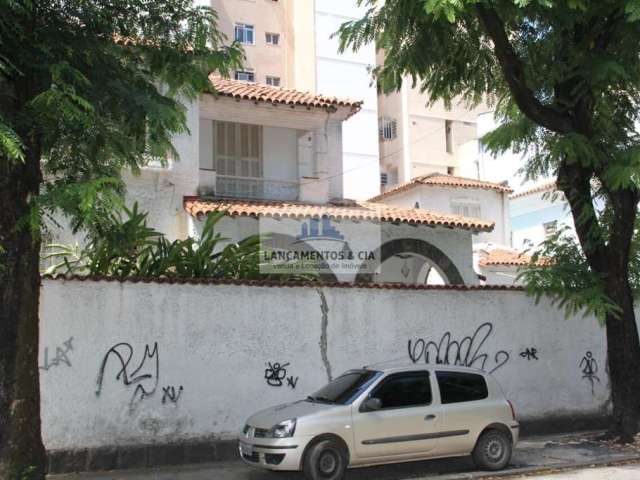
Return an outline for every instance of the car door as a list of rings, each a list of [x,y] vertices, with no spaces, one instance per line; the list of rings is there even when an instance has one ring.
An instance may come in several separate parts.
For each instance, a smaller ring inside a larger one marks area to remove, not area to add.
[[[484,376],[478,373],[440,370],[435,372],[442,406],[442,420],[443,436],[441,441],[442,455],[467,454],[473,450],[476,438],[480,431],[487,423],[487,419],[491,419],[495,408],[492,402],[488,400],[488,388]]]
[[[425,454],[435,454],[440,423],[440,405],[433,402],[431,379],[428,371],[412,371],[392,374],[382,379],[360,403],[353,406],[353,420],[355,451],[358,458],[372,461],[376,457],[407,456],[421,456]],[[377,398],[382,402],[379,410],[368,411],[364,405],[368,398]]]

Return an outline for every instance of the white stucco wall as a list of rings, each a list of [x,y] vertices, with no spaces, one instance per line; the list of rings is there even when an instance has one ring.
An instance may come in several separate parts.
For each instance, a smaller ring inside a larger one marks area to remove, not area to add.
[[[508,198],[503,194],[494,190],[457,188],[429,186],[419,186],[384,198],[380,201],[386,204],[409,208],[414,208],[417,201],[420,208],[440,213],[453,213],[452,206],[452,201],[479,203],[481,210],[481,219],[495,223],[493,231],[474,235],[474,242],[491,242],[506,245],[510,245],[509,206]]]
[[[430,348],[430,358],[455,363],[455,347],[447,357],[447,345],[467,339],[461,357],[469,364],[494,372],[521,419],[552,419],[556,416],[603,413],[609,401],[604,332],[593,318],[568,318],[544,301],[537,306],[519,291],[386,290],[379,289],[231,286],[45,280],[40,304],[41,322],[40,352],[43,436],[47,449],[88,448],[105,445],[172,442],[207,437],[227,438],[233,436],[252,412],[273,404],[303,398],[326,382],[348,368],[394,359],[423,362],[422,343],[432,341],[441,346]],[[278,363],[287,370],[282,386],[268,386],[264,371]],[[589,351],[599,367],[592,377],[585,376],[582,361]],[[295,389],[285,380],[291,376]],[[326,349],[320,339],[326,334]]]

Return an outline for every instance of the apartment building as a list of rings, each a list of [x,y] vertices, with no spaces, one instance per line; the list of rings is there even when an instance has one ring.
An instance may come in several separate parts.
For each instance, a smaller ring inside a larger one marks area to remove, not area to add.
[[[358,7],[355,0],[210,0],[210,6],[218,13],[220,29],[229,37],[243,44],[246,55],[245,67],[233,72],[233,79],[323,95],[364,100],[360,114],[345,126],[342,139],[344,167],[340,173],[345,198],[366,199],[379,193],[379,163],[377,113],[378,105],[375,86],[371,84],[368,68],[375,64],[375,49],[372,45],[357,52],[338,54],[337,38],[331,38],[343,22],[361,17],[365,12],[364,8]],[[207,0],[199,0],[206,5]]]
[[[486,107],[469,108],[463,103],[454,104],[449,110],[440,100],[433,105],[427,105],[427,95],[411,85],[411,79],[405,79],[400,91],[388,94],[380,93],[378,99],[381,188],[383,192],[422,176],[435,173],[453,175],[477,179],[482,178],[478,169],[478,158],[479,148],[477,130],[477,116],[486,111]],[[382,62],[382,55],[378,55],[378,61]]]

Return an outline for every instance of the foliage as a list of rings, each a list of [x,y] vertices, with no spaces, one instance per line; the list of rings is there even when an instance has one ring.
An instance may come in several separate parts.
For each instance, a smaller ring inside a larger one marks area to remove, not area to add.
[[[585,316],[590,314],[594,315],[603,324],[607,314],[620,312],[615,303],[604,293],[603,279],[590,268],[584,255],[571,228],[566,225],[550,236],[536,248],[531,258],[530,264],[520,269],[516,279],[523,281],[529,294],[533,296],[537,303],[544,295],[564,310],[567,316],[577,315],[582,312]],[[539,258],[549,258],[554,260],[542,264],[538,263]]]
[[[147,225],[147,214],[139,211],[135,203],[131,209],[123,207],[124,216],[118,211],[109,213],[109,226],[103,226],[100,233],[93,236],[84,248],[52,244],[55,251],[44,258],[61,260],[44,272],[49,274],[64,273],[113,276],[120,278],[130,277],[179,278],[219,278],[252,279],[259,278],[260,242],[258,237],[250,237],[234,244],[216,232],[216,225],[224,216],[224,212],[216,212],[208,215],[199,238],[170,241],[163,235]]]
[[[486,102],[495,107],[500,126],[482,139],[490,152],[498,154],[510,149],[527,154],[523,172],[528,179],[554,175],[573,207],[574,221],[579,232],[578,240],[557,236],[544,243],[539,254],[556,256],[553,268],[546,270],[535,268],[521,277],[533,295],[550,294],[569,312],[582,308],[600,315],[616,314],[617,308],[604,290],[612,277],[606,270],[617,263],[604,258],[617,253],[630,256],[630,281],[640,276],[640,266],[625,239],[624,219],[634,223],[633,213],[622,213],[622,203],[637,205],[640,182],[640,135],[637,130],[640,120],[640,3],[609,0],[590,2],[579,0],[386,0],[360,0],[368,10],[364,18],[345,23],[338,32],[341,49],[358,48],[373,41],[384,56],[384,63],[373,71],[382,92],[397,90],[407,80],[425,94],[427,103],[443,100],[447,105],[461,101],[472,107]],[[597,205],[604,205],[607,212],[597,212]],[[633,243],[639,242],[636,228]]]
[[[31,0],[0,0],[3,15],[0,19],[0,163],[24,161],[26,137],[43,156],[42,195],[31,199],[36,211],[29,221],[34,232],[40,228],[41,216],[57,208],[73,218],[75,228],[95,224],[96,212],[103,214],[118,204],[114,199],[123,193],[120,173],[124,166],[136,172],[151,159],[179,158],[170,141],[175,134],[187,131],[184,104],[210,88],[207,76],[214,71],[227,72],[240,64],[244,54],[238,44],[225,45],[225,36],[217,30],[217,14],[209,8],[194,6],[191,0],[93,0],[57,0],[42,2]]]

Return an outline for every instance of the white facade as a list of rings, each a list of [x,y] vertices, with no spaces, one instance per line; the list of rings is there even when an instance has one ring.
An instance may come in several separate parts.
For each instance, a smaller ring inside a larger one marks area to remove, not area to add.
[[[250,414],[269,405],[301,399],[347,369],[394,359],[425,362],[462,363],[494,373],[522,421],[564,419],[606,415],[610,404],[606,367],[605,333],[593,317],[566,317],[543,299],[538,305],[519,291],[483,291],[229,286],[45,280],[40,305],[41,330],[40,351],[43,438],[47,450],[170,443],[209,438],[234,438]],[[286,370],[282,385],[269,385],[266,378],[276,363]],[[595,362],[592,375],[584,376],[584,360],[588,351]],[[295,389],[286,383],[289,376],[295,381]]]
[[[368,70],[376,62],[374,45],[365,46],[356,53],[349,50],[342,54],[338,54],[338,38],[330,38],[344,22],[362,18],[366,12],[366,6],[357,7],[355,0],[315,0],[315,20],[316,90],[324,94],[364,101],[361,111],[343,127],[343,169],[341,173],[345,198],[363,200],[379,194],[380,178],[378,136],[377,92]]]
[[[574,231],[573,216],[563,194],[559,192],[554,192],[554,188],[547,188],[541,191],[533,191],[527,194],[514,195],[510,202],[511,210],[511,218],[513,233],[513,244],[514,248],[524,249],[537,246],[559,229],[568,226]]]
[[[495,223],[493,231],[474,234],[473,242],[491,242],[508,245],[510,241],[510,228],[509,199],[508,194],[499,191],[477,188],[459,188],[418,184],[406,190],[384,196],[379,201],[386,204],[409,208],[421,208],[441,213],[452,214],[458,214],[460,207],[467,208],[467,216],[478,218]]]

